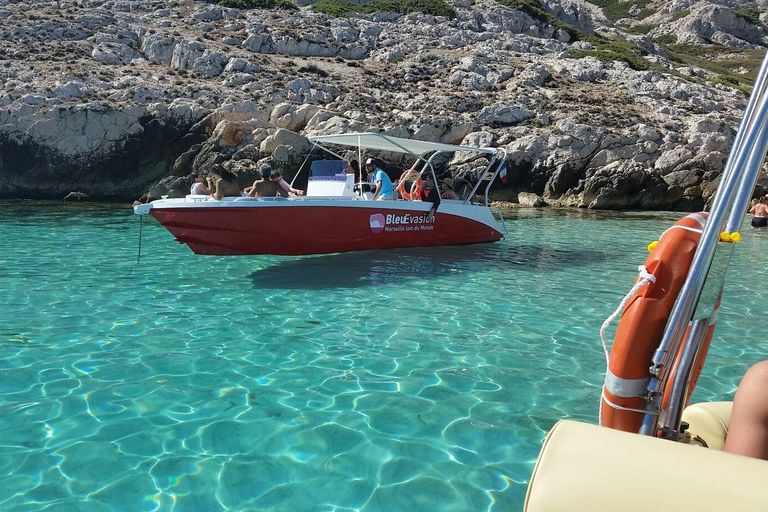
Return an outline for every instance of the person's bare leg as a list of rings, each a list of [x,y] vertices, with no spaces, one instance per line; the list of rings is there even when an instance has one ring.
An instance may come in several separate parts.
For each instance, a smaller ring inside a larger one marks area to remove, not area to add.
[[[743,378],[737,390],[734,401],[730,424],[724,448],[726,452],[768,460],[768,360],[756,364],[750,368]]]

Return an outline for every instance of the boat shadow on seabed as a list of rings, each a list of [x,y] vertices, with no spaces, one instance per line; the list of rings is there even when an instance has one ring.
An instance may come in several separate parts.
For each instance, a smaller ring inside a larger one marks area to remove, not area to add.
[[[514,268],[525,271],[555,271],[602,261],[606,256],[599,251],[569,250],[533,245],[511,247],[505,241],[496,244],[409,248],[334,254],[286,259],[268,267],[254,271],[249,275],[257,289],[300,289],[315,290],[339,288],[356,288],[375,285],[406,283],[415,278],[426,279],[466,272],[471,273],[495,272],[502,268]]]

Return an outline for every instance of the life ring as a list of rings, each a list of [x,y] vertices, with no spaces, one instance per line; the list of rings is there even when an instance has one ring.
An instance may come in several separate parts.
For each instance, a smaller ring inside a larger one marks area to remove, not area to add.
[[[405,200],[419,200],[422,187],[422,181],[417,171],[411,170],[406,170],[400,175],[399,182],[397,189],[400,196]],[[406,191],[406,182],[409,178],[413,178],[416,175],[416,182],[410,187],[410,191]]]
[[[656,279],[637,290],[627,303],[617,329],[610,355],[601,402],[601,425],[618,430],[637,433],[641,427],[643,416],[642,409],[646,402],[642,395],[648,380],[653,355],[661,341],[668,318],[686,278],[708,214],[702,212],[689,215],[677,222],[662,235],[643,266]],[[697,379],[703,364],[701,353],[696,362],[694,372]],[[713,328],[708,330],[706,344],[710,341]],[[695,383],[692,378],[688,397]],[[706,355],[706,348],[701,351]]]

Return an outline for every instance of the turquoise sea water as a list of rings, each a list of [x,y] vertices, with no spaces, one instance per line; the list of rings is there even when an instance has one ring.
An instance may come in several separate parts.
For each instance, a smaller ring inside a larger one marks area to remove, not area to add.
[[[630,287],[648,244],[681,215],[652,213],[603,213],[551,210],[509,212],[509,240],[489,245],[367,252],[309,257],[196,257],[153,220],[144,223],[142,260],[135,268],[139,223],[127,207],[0,201],[0,510],[287,510],[446,511],[519,510],[542,439],[557,419],[570,418],[595,423],[605,363],[598,332],[600,326]],[[711,353],[693,400],[729,399],[746,367],[768,356],[768,323],[766,319],[768,234],[747,230],[736,250]]]

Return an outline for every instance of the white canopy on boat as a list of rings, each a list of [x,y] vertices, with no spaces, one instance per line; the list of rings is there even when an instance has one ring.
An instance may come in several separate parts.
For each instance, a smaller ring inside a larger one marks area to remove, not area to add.
[[[467,151],[491,154],[497,154],[497,149],[455,145],[394,137],[381,133],[369,133],[355,133],[328,135],[312,136],[307,139],[312,143],[324,143],[355,147],[360,147],[377,150],[420,155],[434,151],[450,152]]]

